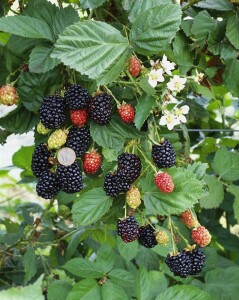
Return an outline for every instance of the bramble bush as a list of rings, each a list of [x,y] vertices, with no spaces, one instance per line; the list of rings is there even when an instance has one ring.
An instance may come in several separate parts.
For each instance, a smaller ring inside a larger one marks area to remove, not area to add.
[[[239,158],[238,147],[239,45],[238,0],[194,0],[185,2],[169,0],[140,1],[118,0],[60,0],[55,4],[46,0],[19,0],[18,8],[12,8],[13,1],[3,0],[0,5],[0,105],[11,106],[11,111],[0,118],[0,143],[5,144],[9,135],[34,131],[34,145],[21,147],[13,156],[13,168],[22,169],[18,183],[9,173],[12,167],[1,170],[0,233],[0,299],[46,299],[50,300],[113,299],[163,300],[168,299],[236,299],[239,292],[239,244],[238,233],[239,207]],[[9,197],[8,191],[13,186],[18,193]],[[32,196],[26,202],[25,191]]]

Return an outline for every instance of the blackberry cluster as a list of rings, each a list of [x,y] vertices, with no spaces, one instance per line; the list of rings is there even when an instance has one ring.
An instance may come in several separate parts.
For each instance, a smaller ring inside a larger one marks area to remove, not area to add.
[[[33,173],[36,177],[40,177],[42,173],[46,171],[51,168],[51,164],[49,162],[49,158],[51,154],[51,153],[47,148],[45,144],[41,143],[34,149],[34,154],[33,152],[32,159],[31,168]]]
[[[169,168],[175,165],[175,162],[176,154],[170,142],[166,139],[158,145],[153,145],[152,148],[152,157],[154,162],[157,167],[162,168]]]
[[[134,217],[132,216],[130,216],[125,219],[121,220],[118,221],[117,226],[117,232],[120,237],[121,235],[122,240],[126,243],[131,242],[137,239],[138,238],[139,230],[138,224]]]
[[[112,97],[109,95],[105,93],[102,93],[94,97],[90,100],[89,109],[90,115],[92,120],[97,123],[101,125],[104,125],[109,123],[111,118],[112,108]]]
[[[128,153],[122,153],[118,158],[118,168],[117,172],[118,174],[122,179],[124,181],[130,184],[134,182],[140,175],[141,169],[142,167],[140,159],[137,155]]]
[[[49,170],[47,170],[41,175],[36,186],[36,191],[38,195],[38,196],[42,197],[46,199],[50,199],[61,190],[61,184],[57,175]]]
[[[74,193],[78,192],[83,189],[83,185],[82,174],[79,166],[77,162],[75,161],[72,165],[68,166],[64,166],[60,164],[58,165],[56,173],[58,175],[61,186],[62,191],[66,192],[67,193]]]
[[[90,99],[90,96],[87,90],[80,85],[79,84],[75,85],[72,85],[66,92],[64,96],[68,110],[76,110],[86,108],[88,107]]]
[[[90,142],[90,132],[88,127],[82,127],[80,128],[76,126],[72,126],[71,129],[70,129],[67,137],[66,146],[69,147],[75,151],[77,157],[80,157],[88,150]]]
[[[150,225],[145,225],[147,226],[143,226],[139,227],[139,235],[138,239],[140,244],[147,248],[152,248],[157,245],[157,242],[155,236],[155,232],[154,228]]]
[[[199,274],[202,270],[204,266],[205,260],[205,256],[201,249],[195,249],[191,251],[187,251],[183,250],[178,254],[174,256],[170,256],[169,253],[165,261],[168,266],[175,276],[179,276],[183,278],[185,278],[190,275],[195,275]]]
[[[119,176],[118,176],[117,172],[115,173],[108,172],[105,177],[104,185],[104,189],[107,195],[110,196],[114,197],[118,196],[121,192],[125,192],[129,190],[130,189],[130,185],[127,183],[123,182]]]
[[[46,128],[51,129],[56,129],[60,128],[63,123],[64,123],[66,118],[65,115],[65,103],[64,98],[61,97],[56,95],[50,95],[52,96],[45,97],[40,108],[40,120],[41,122]]]

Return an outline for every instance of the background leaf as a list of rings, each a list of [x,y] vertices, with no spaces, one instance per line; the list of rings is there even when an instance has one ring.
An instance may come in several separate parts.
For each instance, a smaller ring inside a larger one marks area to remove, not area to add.
[[[135,108],[136,110],[135,119],[134,121],[136,128],[140,130],[140,129],[145,121],[149,115],[155,103],[155,98],[147,94],[143,94],[139,99],[137,104]]]
[[[73,274],[80,277],[89,278],[101,278],[103,272],[104,272],[102,268],[101,268],[91,261],[81,258],[75,258],[68,261],[67,262],[64,266],[64,269]]]
[[[215,177],[211,175],[207,175],[207,173],[204,178],[205,181],[209,188],[209,194],[204,197],[203,196],[200,200],[200,203],[201,207],[206,209],[210,209],[214,208],[219,207],[222,202],[224,198],[224,191],[223,184]]]
[[[142,54],[149,55],[155,54],[161,51],[163,51],[175,36],[179,28],[181,21],[181,11],[179,5],[167,4],[163,4],[148,10],[140,14],[139,15],[134,22],[130,34],[130,40],[134,47],[136,51]],[[167,16],[167,18],[164,17]],[[141,21],[144,20],[144,22]]]

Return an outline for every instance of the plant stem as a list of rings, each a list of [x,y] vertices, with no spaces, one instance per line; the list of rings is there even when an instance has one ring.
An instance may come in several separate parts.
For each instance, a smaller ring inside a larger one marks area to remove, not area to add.
[[[120,107],[120,103],[113,94],[109,88],[105,85],[104,86],[104,87],[107,91],[113,98],[115,101],[118,107],[119,105]]]
[[[156,173],[157,173],[157,169],[156,168],[146,157],[143,152],[144,151],[140,151],[142,150],[137,146],[136,146],[138,150],[141,154],[147,163],[147,165],[148,163],[155,172]]]
[[[175,246],[174,235],[172,225],[171,215],[169,215],[168,218],[168,229],[169,229],[171,234],[171,238],[173,250],[173,254],[176,254],[176,250]]]

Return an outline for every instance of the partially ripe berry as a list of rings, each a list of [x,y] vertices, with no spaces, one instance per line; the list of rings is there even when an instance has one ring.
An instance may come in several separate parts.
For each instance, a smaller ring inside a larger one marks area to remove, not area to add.
[[[95,151],[91,151],[93,152],[88,152],[84,154],[83,159],[83,167],[85,172],[88,173],[95,174],[99,169],[101,165],[102,159],[101,155],[97,152]]]
[[[50,136],[48,140],[48,145],[49,149],[57,149],[64,145],[66,143],[67,137],[67,132],[63,130],[59,129],[57,130],[55,130]]]
[[[197,221],[189,210],[187,210],[181,214],[180,219],[186,226],[186,227],[191,228],[195,227],[197,225]]]
[[[46,135],[52,131],[52,130],[47,128],[43,125],[41,121],[40,121],[37,126],[37,131],[39,134]]]
[[[141,204],[140,193],[137,187],[135,186],[131,186],[130,190],[128,192],[127,190],[126,197],[126,201],[129,206],[130,207],[134,209],[135,209]]]
[[[164,231],[160,230],[161,231],[157,231],[155,236],[157,243],[163,246],[166,246],[168,244],[169,238],[168,234]]]
[[[134,217],[132,216],[130,216],[122,220],[119,220],[117,224],[117,232],[118,234],[125,243],[131,242],[137,239],[139,234],[139,229],[138,224]]]
[[[164,193],[169,193],[173,192],[174,188],[174,184],[172,178],[168,173],[164,172],[161,172],[157,173],[154,179],[154,181],[159,190],[160,190]]]
[[[85,125],[87,121],[87,118],[88,114],[86,109],[81,109],[77,110],[71,110],[70,112],[70,116],[72,123],[76,126],[81,127]]]
[[[133,55],[130,59],[129,66],[129,71],[132,76],[133,77],[137,77],[139,74],[141,69],[141,65],[140,61],[135,57]]]
[[[129,104],[124,104],[119,107],[118,112],[121,118],[124,122],[128,124],[133,122],[134,121],[135,113],[134,108]]]
[[[210,243],[211,239],[211,236],[208,230],[203,226],[200,226],[195,229],[192,230],[192,238],[196,244],[197,244],[201,247],[205,247],[206,246]]]
[[[15,88],[10,84],[5,84],[7,85],[3,85],[0,90],[0,100],[3,105],[11,106],[19,103],[19,97]]]

